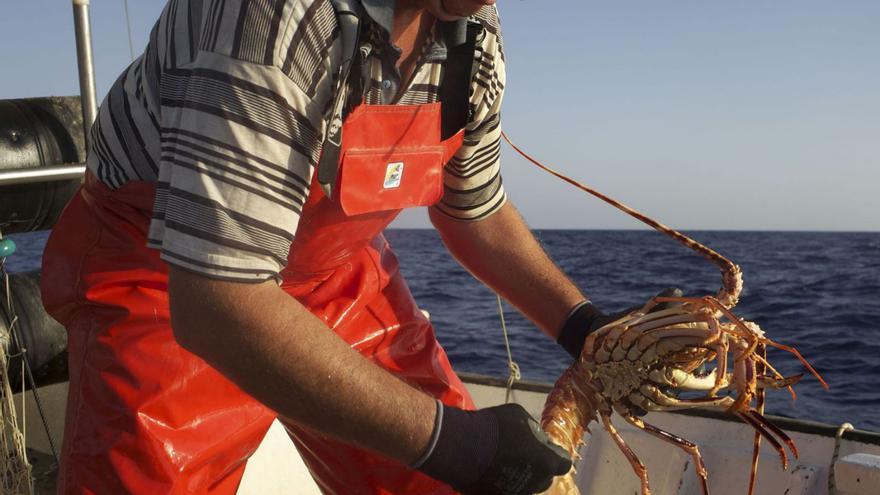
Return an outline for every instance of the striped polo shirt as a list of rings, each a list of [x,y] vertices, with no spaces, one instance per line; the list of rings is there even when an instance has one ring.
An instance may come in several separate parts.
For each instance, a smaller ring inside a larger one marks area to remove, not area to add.
[[[121,74],[103,102],[91,134],[88,168],[107,186],[116,190],[130,181],[153,181],[157,188],[147,246],[160,250],[164,261],[213,278],[241,281],[260,281],[276,276],[285,265],[320,152],[333,94],[334,77],[344,56],[336,16],[329,0],[169,0],[153,30],[144,53]],[[481,219],[500,209],[506,199],[500,175],[500,110],[505,79],[502,40],[495,6],[482,8],[472,19],[482,27],[475,53],[477,69],[471,83],[470,109],[463,147],[444,168],[444,198],[433,208],[462,222]],[[364,89],[367,104],[420,104],[437,102],[446,52],[441,36],[433,32],[423,47],[417,67],[409,81],[402,81],[394,64],[400,53],[388,40],[394,0],[364,0],[368,15],[364,35],[372,48],[364,66],[370,78]]]

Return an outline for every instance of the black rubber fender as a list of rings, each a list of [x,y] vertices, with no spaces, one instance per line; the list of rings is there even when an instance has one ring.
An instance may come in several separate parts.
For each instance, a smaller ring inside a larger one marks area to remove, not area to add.
[[[39,98],[0,100],[0,172],[5,171],[85,163],[85,145],[79,97],[50,97]],[[0,185],[0,228],[4,235],[48,229],[54,224],[64,207],[79,185],[79,179],[60,181],[50,181],[30,184]]]

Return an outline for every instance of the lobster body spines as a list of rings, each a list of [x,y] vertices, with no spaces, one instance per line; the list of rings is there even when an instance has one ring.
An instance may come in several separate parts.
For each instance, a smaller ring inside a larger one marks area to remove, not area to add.
[[[599,404],[595,396],[589,371],[583,369],[580,360],[568,368],[557,381],[546,401],[541,420],[541,427],[552,441],[566,450],[574,458],[578,457],[577,450],[584,443],[583,438],[587,430],[587,425],[596,418],[595,412]]]
[[[541,419],[541,427],[550,440],[567,451],[575,462],[579,459],[578,449],[584,442],[583,438],[588,431],[588,426],[591,421],[596,420],[596,411],[600,402],[595,398],[599,395],[593,389],[591,372],[583,366],[582,360],[578,360],[561,375],[547,398]],[[575,469],[574,464],[568,474],[554,478],[553,483],[542,495],[580,495],[574,480]]]

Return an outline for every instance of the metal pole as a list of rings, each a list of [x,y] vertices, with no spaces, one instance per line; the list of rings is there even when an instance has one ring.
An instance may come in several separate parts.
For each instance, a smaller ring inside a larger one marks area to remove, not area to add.
[[[0,186],[5,186],[19,184],[26,184],[79,179],[84,175],[85,167],[81,165],[61,165],[59,166],[19,169],[0,171]]]
[[[96,90],[89,11],[89,0],[73,0],[73,7],[75,27],[77,55],[83,117],[84,135],[87,143],[90,129],[97,116],[97,103]]]

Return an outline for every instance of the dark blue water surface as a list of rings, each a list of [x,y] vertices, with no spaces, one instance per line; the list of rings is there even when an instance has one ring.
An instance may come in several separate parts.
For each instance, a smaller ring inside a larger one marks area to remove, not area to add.
[[[742,266],[746,286],[736,313],[759,324],[776,341],[797,347],[832,386],[827,392],[809,375],[796,388],[800,398],[793,404],[785,390],[769,394],[767,412],[831,423],[851,422],[859,428],[880,431],[880,255],[880,233],[732,232],[691,232],[693,236]],[[721,284],[718,268],[667,238],[652,231],[552,231],[536,232],[548,252],[599,307],[611,311],[639,304],[669,285],[680,287],[689,295],[713,295]],[[495,296],[452,261],[433,230],[390,230],[386,235],[400,257],[402,269],[419,304],[430,313],[440,339],[457,370],[507,377],[507,362]],[[504,309],[514,357],[526,379],[552,382],[571,362],[566,354],[509,306]],[[15,236],[21,253],[9,259],[12,270],[37,269],[45,234]],[[785,375],[804,371],[796,359],[785,351],[773,350],[769,361]]]
[[[827,393],[813,377],[807,377],[796,387],[799,397],[794,405],[785,390],[768,394],[768,412],[836,424],[847,420],[862,429],[880,430],[880,233],[720,232],[688,233],[742,266],[745,284],[737,314],[760,325],[772,339],[797,348],[832,386]],[[640,304],[665,287],[678,286],[691,296],[716,294],[721,282],[718,268],[671,240],[653,231],[553,231],[536,232],[545,249],[601,309],[617,310]],[[400,257],[403,271],[419,304],[431,313],[440,341],[444,344],[456,369],[507,377],[507,363],[495,296],[461,269],[443,249],[435,232],[428,230],[390,230],[387,236]],[[553,382],[570,362],[566,354],[508,305],[504,308],[514,356],[525,378]],[[784,375],[803,371],[795,357],[777,349],[769,354],[770,362]]]

